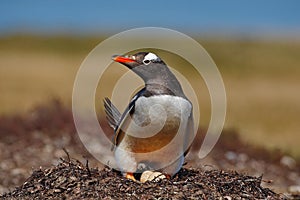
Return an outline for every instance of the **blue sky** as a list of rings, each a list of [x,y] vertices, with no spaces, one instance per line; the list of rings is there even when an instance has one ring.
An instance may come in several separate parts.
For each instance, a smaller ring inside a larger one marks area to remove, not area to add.
[[[300,1],[294,0],[232,0],[216,1],[218,0],[204,1],[196,0],[186,1],[172,0],[174,1],[152,0],[114,1],[54,0],[26,0],[22,1],[12,0],[2,0],[0,3],[0,34],[7,34],[24,32],[28,33],[51,34],[63,33],[78,34],[91,34],[117,32],[136,27],[151,26],[156,26],[169,28],[184,32],[195,33],[201,33],[222,34],[231,33],[254,34],[288,34],[300,35]]]

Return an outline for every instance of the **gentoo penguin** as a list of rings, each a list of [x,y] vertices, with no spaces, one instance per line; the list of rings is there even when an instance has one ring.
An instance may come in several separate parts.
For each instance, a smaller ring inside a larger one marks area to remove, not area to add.
[[[153,53],[149,52],[140,52],[133,55],[117,56],[113,56],[113,60],[124,65],[140,77],[144,81],[145,85],[131,100],[126,110],[121,114],[108,98],[105,98],[104,103],[106,113],[109,124],[114,129],[113,148],[115,158],[117,164],[123,175],[130,179],[135,180],[139,180],[145,171],[154,173],[148,177],[150,181],[154,174],[166,178],[174,176],[180,169],[184,162],[184,158],[194,137],[193,105],[185,95],[179,82],[173,73],[172,73],[163,60]],[[147,181],[147,178],[142,180]]]

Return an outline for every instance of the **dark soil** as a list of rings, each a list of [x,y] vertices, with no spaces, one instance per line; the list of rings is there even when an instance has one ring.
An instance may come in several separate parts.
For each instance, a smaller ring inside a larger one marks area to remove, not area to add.
[[[241,140],[236,132],[228,130],[223,132],[220,139],[212,152],[205,159],[199,160],[195,156],[201,144],[204,130],[200,130],[195,142],[187,159],[187,165],[172,180],[163,180],[159,182],[148,182],[144,184],[125,179],[120,174],[105,167],[91,156],[85,149],[78,138],[70,109],[66,108],[58,101],[54,101],[46,106],[40,106],[25,115],[7,116],[0,116],[0,198],[15,199],[39,199],[44,198],[65,199],[94,198],[121,199],[188,199],[192,198],[215,199],[256,199],[281,199],[290,198],[299,199],[299,193],[288,194],[289,186],[300,186],[300,168],[299,161],[280,151],[268,151],[262,148],[248,144]],[[112,132],[105,121],[101,119],[100,124],[105,129]],[[73,159],[69,161],[65,148]],[[86,160],[89,160],[89,166],[86,165]]]

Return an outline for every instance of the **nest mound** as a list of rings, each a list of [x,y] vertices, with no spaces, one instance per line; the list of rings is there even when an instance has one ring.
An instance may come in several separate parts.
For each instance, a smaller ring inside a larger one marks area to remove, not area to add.
[[[134,182],[123,177],[117,172],[106,167],[101,170],[94,168],[89,168],[88,161],[85,165],[76,160],[69,160],[61,159],[59,164],[46,169],[35,170],[32,174],[23,184],[12,191],[2,195],[1,198],[8,199],[44,199],[48,198],[63,199],[153,199],[245,199],[284,199],[281,195],[277,194],[271,190],[261,186],[262,181],[262,177],[256,177],[240,174],[234,171],[190,169],[184,168],[171,180],[161,180],[157,182],[148,182],[144,183]]]

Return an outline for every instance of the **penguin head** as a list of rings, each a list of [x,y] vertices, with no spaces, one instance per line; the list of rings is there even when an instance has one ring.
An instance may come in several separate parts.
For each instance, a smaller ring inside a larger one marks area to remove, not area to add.
[[[114,56],[113,55],[113,60],[120,63],[124,65],[134,72],[146,81],[150,79],[153,79],[163,75],[164,73],[168,71],[167,67],[163,60],[160,58],[155,54],[151,52],[140,52],[132,55]]]

